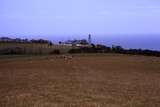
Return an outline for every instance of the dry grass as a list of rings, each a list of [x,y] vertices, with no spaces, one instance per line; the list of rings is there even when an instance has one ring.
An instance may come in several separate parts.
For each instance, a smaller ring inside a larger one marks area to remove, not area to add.
[[[102,55],[104,56],[96,55],[86,55],[82,56],[78,55],[69,60],[64,60],[63,58],[51,56],[39,57],[11,58],[13,59],[6,58],[0,59],[0,107],[160,107],[160,58],[152,57],[138,56],[116,55]]]

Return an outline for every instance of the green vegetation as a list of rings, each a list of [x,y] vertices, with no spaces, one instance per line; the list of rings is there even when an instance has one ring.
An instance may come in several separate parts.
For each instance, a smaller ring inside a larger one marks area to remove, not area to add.
[[[50,41],[41,39],[37,40],[31,39],[33,40],[23,39],[13,39],[5,37],[1,37],[3,38],[0,38],[0,54],[3,55],[22,55],[29,54],[33,55],[52,54],[64,54],[68,53],[72,54],[79,53],[118,53],[123,54],[138,55],[155,56],[160,57],[160,51],[147,50],[137,49],[124,49],[123,47],[114,45],[111,47],[106,46],[101,44],[89,44],[89,42],[88,41],[84,39],[80,40],[68,40],[68,41],[64,43],[60,42],[59,46],[54,44]]]

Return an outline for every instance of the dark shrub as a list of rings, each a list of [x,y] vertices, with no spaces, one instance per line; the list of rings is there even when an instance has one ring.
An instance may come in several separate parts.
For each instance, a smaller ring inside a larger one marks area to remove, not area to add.
[[[124,51],[124,50],[121,46],[117,46],[113,45],[112,48],[112,52],[117,53],[123,53]]]
[[[15,48],[8,48],[1,50],[0,51],[1,51],[0,54],[7,55],[21,54],[24,54],[23,50],[24,51],[22,48],[17,47]]]
[[[56,49],[54,50],[49,54],[58,54],[56,55],[60,54],[60,50]]]
[[[81,53],[81,49],[71,49],[67,52],[71,54],[77,53]]]

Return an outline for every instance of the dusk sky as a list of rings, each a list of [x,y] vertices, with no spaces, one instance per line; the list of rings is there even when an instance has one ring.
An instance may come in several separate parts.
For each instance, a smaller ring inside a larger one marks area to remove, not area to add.
[[[58,39],[64,39],[87,38],[87,36],[90,32],[93,36],[93,41],[97,43],[102,43],[110,45],[113,44],[117,45],[121,45],[127,48],[141,48],[156,49],[160,50],[160,0],[0,0],[0,36],[16,37],[27,38],[37,38],[52,39],[54,42]]]

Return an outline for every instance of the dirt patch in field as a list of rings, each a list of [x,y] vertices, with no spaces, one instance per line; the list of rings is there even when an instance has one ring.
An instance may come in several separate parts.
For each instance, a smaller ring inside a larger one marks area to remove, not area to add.
[[[5,59],[0,60],[0,107],[160,107],[160,58],[154,57],[137,56],[117,55],[102,55],[104,56],[96,55],[88,55],[83,56],[77,55],[72,58],[68,59],[63,58],[58,56],[32,57]]]

